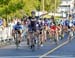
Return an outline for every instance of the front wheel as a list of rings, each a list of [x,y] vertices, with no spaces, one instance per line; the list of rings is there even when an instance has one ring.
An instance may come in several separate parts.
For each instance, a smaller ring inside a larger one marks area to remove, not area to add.
[[[20,47],[19,46],[20,41],[18,40],[16,40],[15,45],[16,43],[16,48]]]
[[[17,48],[19,47],[19,43],[20,43],[19,39],[19,35],[20,34],[16,33],[14,39],[15,37],[15,44]]]

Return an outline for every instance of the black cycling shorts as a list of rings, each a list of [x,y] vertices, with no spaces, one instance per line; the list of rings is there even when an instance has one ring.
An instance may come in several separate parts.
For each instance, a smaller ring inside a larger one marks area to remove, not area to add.
[[[32,27],[32,31],[36,32],[36,27]]]
[[[17,34],[21,34],[21,31],[20,30],[14,30],[19,33]]]

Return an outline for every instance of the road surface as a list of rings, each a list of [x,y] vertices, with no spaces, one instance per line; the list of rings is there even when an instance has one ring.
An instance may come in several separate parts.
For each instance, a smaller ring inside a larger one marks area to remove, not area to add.
[[[41,47],[39,49],[36,47],[36,50],[35,51],[32,51],[31,49],[26,46],[26,42],[23,42],[20,44],[20,47],[17,50],[15,44],[10,45],[0,48],[0,58],[40,58],[40,57],[42,58],[45,58],[45,57],[41,57],[42,55],[46,54],[48,52],[63,44],[65,42],[67,41],[67,35],[65,35],[64,39],[60,40],[60,41],[58,45],[55,44],[55,43],[48,40],[45,44]],[[73,39],[72,41],[67,44],[59,48],[56,51],[54,51],[46,56],[49,56],[52,57],[53,56],[55,57],[56,56],[58,58],[58,56],[73,56],[74,57],[75,53],[74,45],[75,45],[75,39]],[[47,58],[47,57],[46,58]]]

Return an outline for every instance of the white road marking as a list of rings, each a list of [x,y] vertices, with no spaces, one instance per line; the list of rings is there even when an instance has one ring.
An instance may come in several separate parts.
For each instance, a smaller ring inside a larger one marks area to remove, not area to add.
[[[63,46],[69,42],[68,40],[66,41],[55,48],[51,50],[39,57],[40,58],[42,58],[53,52]]]
[[[67,44],[68,42],[69,44],[69,40],[66,41],[58,46],[51,50],[39,57],[40,58],[46,57],[49,53],[50,54],[61,47]],[[74,35],[73,38],[75,37]],[[72,40],[73,40],[73,39],[72,38]]]

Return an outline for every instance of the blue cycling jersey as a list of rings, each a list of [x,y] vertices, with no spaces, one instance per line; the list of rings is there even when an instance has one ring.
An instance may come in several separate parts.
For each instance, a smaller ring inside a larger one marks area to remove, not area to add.
[[[65,20],[65,26],[69,26],[70,21],[69,20]]]
[[[75,20],[72,21],[72,22],[75,27]]]
[[[22,26],[20,25],[15,24],[17,25],[13,26],[14,30],[21,30],[22,28]]]
[[[51,22],[49,19],[47,22],[48,26],[50,26]]]

